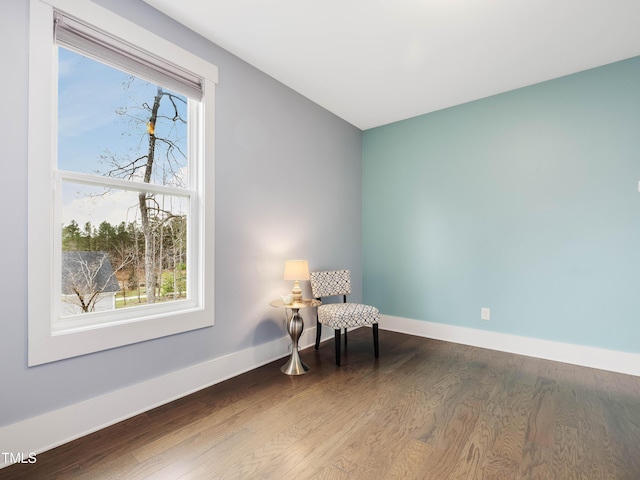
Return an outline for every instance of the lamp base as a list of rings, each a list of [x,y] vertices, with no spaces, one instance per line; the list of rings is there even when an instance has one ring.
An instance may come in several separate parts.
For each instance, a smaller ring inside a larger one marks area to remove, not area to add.
[[[298,280],[296,280],[295,282],[294,280],[294,285],[291,292],[292,296],[292,299],[294,303],[303,301],[302,300],[302,291]]]

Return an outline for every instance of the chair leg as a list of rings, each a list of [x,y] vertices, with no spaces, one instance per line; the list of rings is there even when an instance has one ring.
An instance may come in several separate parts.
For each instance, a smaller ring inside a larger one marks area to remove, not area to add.
[[[379,358],[379,351],[378,330],[378,324],[376,323],[374,324],[373,325],[373,332],[374,348],[375,358]]]
[[[345,343],[344,341],[345,347],[346,350],[347,342],[347,328],[345,328],[344,331],[344,337]]]
[[[315,350],[318,350],[321,337],[322,325],[317,319],[316,326],[316,333]]]
[[[341,329],[339,328],[335,330],[335,345],[336,365],[340,367],[340,352],[341,346],[340,348],[341,340]]]

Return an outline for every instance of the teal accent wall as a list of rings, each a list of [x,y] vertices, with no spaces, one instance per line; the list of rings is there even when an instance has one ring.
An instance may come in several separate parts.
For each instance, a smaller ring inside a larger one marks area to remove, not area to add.
[[[579,73],[363,132],[363,285],[365,302],[378,306],[382,314],[630,352],[640,351],[640,115],[640,57]],[[480,307],[491,308],[491,321],[480,321]]]

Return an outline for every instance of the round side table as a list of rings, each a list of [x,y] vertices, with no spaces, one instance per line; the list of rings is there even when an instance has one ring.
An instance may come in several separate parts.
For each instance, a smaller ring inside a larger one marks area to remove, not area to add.
[[[292,310],[292,315],[287,324],[287,329],[292,341],[292,352],[289,361],[281,367],[281,371],[288,375],[301,375],[307,373],[309,368],[300,358],[298,350],[298,342],[304,328],[303,319],[299,313],[299,309],[320,306],[322,301],[314,299],[303,299],[300,301],[286,304],[281,300],[275,300],[269,303],[272,307],[290,309]]]

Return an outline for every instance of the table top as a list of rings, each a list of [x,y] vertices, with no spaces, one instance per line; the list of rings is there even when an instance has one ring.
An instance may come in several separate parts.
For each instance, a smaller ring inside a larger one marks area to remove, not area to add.
[[[313,307],[321,305],[321,301],[316,299],[303,299],[300,301],[289,304],[286,304],[280,299],[269,302],[272,307],[281,308],[299,309]]]

